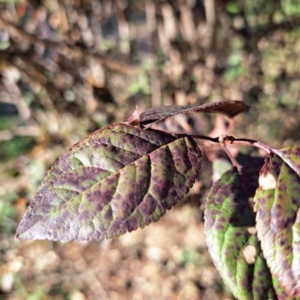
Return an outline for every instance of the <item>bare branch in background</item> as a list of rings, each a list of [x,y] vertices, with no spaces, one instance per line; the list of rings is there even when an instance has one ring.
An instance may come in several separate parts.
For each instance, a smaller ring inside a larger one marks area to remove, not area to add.
[[[136,67],[114,59],[105,54],[93,53],[83,49],[76,46],[69,46],[65,43],[56,42],[48,40],[44,40],[40,39],[34,35],[28,33],[10,22],[6,20],[0,15],[0,26],[4,28],[9,32],[11,36],[20,36],[27,41],[32,44],[36,46],[41,46],[45,48],[51,49],[55,51],[72,59],[80,57],[87,57],[92,58],[98,61],[102,64],[107,68],[114,71],[122,73],[129,76],[134,76],[136,73]]]
[[[215,47],[216,33],[216,14],[215,1],[213,0],[204,0],[205,9],[206,21],[207,26],[208,34],[210,37],[210,47],[212,51]]]

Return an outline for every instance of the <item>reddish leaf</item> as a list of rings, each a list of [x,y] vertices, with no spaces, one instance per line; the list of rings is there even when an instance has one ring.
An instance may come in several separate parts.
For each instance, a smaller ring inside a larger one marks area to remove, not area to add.
[[[144,128],[149,128],[152,124],[163,120],[167,118],[178,114],[182,114],[194,112],[219,113],[223,114],[231,118],[242,112],[246,111],[250,108],[241,101],[222,101],[220,102],[215,102],[193,107],[189,106],[169,106],[155,107],[151,108],[140,114],[139,118],[140,126]]]
[[[39,189],[17,230],[17,237],[23,239],[80,240],[100,239],[119,235],[146,225],[158,219],[179,200],[185,196],[194,182],[201,165],[201,153],[195,142],[191,138],[183,136],[179,137],[158,131],[150,130],[142,130],[133,126],[122,124],[113,124],[93,133],[75,145],[56,162],[49,172]]]

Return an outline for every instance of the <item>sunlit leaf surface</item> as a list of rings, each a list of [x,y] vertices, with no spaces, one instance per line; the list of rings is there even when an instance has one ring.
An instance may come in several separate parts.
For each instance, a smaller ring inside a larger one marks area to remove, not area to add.
[[[150,127],[154,123],[161,121],[169,117],[179,114],[184,114],[194,112],[219,113],[226,115],[231,118],[242,112],[246,111],[250,108],[241,101],[223,101],[219,102],[208,103],[203,105],[191,107],[192,106],[169,106],[155,107],[151,108],[140,114],[139,119],[140,125],[145,128]]]
[[[299,210],[300,202],[300,179],[296,172],[286,163],[280,157],[272,155],[268,157],[261,172],[259,180],[259,187],[255,196],[255,208],[257,212],[257,225],[258,237],[261,241],[262,250],[272,273],[278,280],[279,284],[282,285],[287,293],[292,296],[300,296],[300,214]]]
[[[150,130],[142,130],[133,126],[121,124],[113,124],[95,132],[76,144],[56,162],[49,172],[36,194],[17,230],[17,237],[23,239],[80,240],[100,239],[119,235],[146,225],[158,219],[179,200],[185,196],[194,182],[201,166],[201,153],[195,142],[191,138],[182,136],[178,137],[158,131]]]
[[[277,299],[273,289],[272,281],[270,273],[262,254],[259,242],[256,236],[255,224],[253,214],[248,203],[248,197],[253,196],[249,190],[245,191],[243,185],[245,181],[249,181],[257,182],[258,172],[246,172],[241,176],[234,167],[224,173],[220,179],[214,184],[207,198],[205,213],[205,225],[207,242],[211,256],[225,283],[231,290],[236,298],[241,299]]]

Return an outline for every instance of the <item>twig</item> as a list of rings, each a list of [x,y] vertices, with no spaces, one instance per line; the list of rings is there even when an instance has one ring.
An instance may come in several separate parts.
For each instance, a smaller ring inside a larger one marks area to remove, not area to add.
[[[235,122],[234,119],[235,118],[230,118],[229,121],[229,125],[226,131],[226,134],[229,134],[227,135],[231,134],[232,130],[233,132]]]
[[[200,135],[189,135],[190,137],[198,139],[206,140],[216,143],[220,143],[219,138],[219,137],[214,138],[206,136]]]
[[[231,153],[228,149],[225,144],[221,144],[221,146],[222,148],[229,158],[232,164],[238,171],[240,174],[241,167],[235,159]]]
[[[270,154],[270,153],[274,153],[274,149],[258,141],[249,139],[235,139],[234,137],[230,136],[229,135],[229,140],[226,142],[224,143],[233,144],[238,144],[251,145],[258,148],[263,150]]]
[[[250,139],[236,139],[235,137],[226,135],[213,138],[211,137],[199,135],[189,135],[193,138],[207,140],[216,143],[221,143],[219,144],[224,145],[231,144],[229,145],[238,144],[250,145],[256,147],[265,151],[268,153],[276,153],[276,150],[258,141]]]
[[[4,27],[12,36],[20,35],[23,39],[32,44],[41,46],[46,48],[51,49],[62,54],[66,56],[77,56],[93,58],[102,64],[109,69],[122,73],[129,76],[133,76],[136,75],[137,71],[136,67],[114,59],[106,55],[97,53],[91,53],[86,50],[76,46],[68,46],[67,44],[48,40],[44,40],[39,38],[34,35],[28,33],[10,22],[6,20],[0,15],[0,27]]]
[[[210,34],[210,50],[214,51],[215,46],[216,34],[216,14],[215,1],[213,0],[205,0],[204,2],[206,19],[207,21],[207,27],[209,28]]]

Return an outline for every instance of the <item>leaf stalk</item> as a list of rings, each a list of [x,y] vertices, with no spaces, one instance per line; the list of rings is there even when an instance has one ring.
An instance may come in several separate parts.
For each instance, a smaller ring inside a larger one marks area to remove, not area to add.
[[[204,136],[200,135],[191,135],[192,138],[199,139],[207,140],[212,142],[217,143],[224,145],[228,145],[228,144],[232,145],[239,144],[250,145],[263,150],[270,154],[271,153],[275,153],[276,150],[269,146],[258,141],[250,139],[241,138],[236,138],[232,136],[222,135],[218,137],[213,138],[213,137]]]

